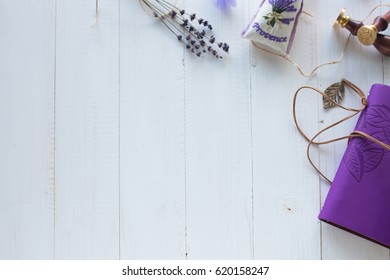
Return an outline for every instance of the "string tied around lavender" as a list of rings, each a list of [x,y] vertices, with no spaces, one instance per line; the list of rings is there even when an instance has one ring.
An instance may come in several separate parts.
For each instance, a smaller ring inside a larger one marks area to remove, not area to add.
[[[218,41],[216,37],[212,34],[213,28],[210,22],[206,19],[199,17],[194,13],[189,13],[185,10],[177,7],[176,2],[173,4],[165,0],[138,0],[145,12],[149,11],[151,15],[160,21],[176,38],[191,53],[199,57],[203,56],[205,54],[209,54],[218,59],[223,59],[221,52],[229,53],[230,47],[226,42]],[[99,0],[96,0],[96,17],[91,27],[93,27],[97,25],[99,14]]]

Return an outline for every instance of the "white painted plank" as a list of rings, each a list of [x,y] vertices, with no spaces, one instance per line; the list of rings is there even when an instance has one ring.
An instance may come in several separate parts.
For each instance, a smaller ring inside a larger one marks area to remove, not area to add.
[[[321,255],[320,248],[320,224],[317,218],[319,210],[319,185],[317,176],[309,167],[305,154],[307,144],[296,131],[292,118],[292,96],[297,88],[306,84],[315,84],[316,76],[311,80],[303,78],[297,71],[295,67],[279,57],[275,57],[253,48],[253,67],[251,72],[253,103],[253,126],[254,218],[254,251],[256,259],[319,259]],[[315,65],[317,58],[315,46],[315,38],[313,20],[302,14],[298,27],[291,55],[308,73]],[[299,117],[305,130],[311,133],[317,130],[317,97],[310,95],[300,100]],[[305,1],[305,10],[311,12],[318,1]],[[250,9],[253,13],[257,10],[258,4],[253,4]],[[315,155],[313,160],[317,162]]]
[[[119,1],[100,1],[100,17],[97,25],[94,29],[90,28],[95,12],[95,0],[81,1],[74,0],[70,1],[57,1],[57,82],[56,117],[56,259],[119,259],[119,127]]]
[[[53,193],[54,183],[54,62],[55,27],[55,2],[47,0],[30,1],[0,0],[0,83],[1,87],[0,100],[0,129],[1,133],[0,158],[0,259],[53,259],[54,245]]]
[[[210,56],[199,58],[185,51],[186,129],[186,166],[188,259],[253,259],[252,177],[251,136],[250,75],[249,44],[241,39],[240,34],[249,17],[248,1],[238,1],[238,6],[230,11],[222,12],[212,5],[212,1],[186,1],[186,9],[190,12],[196,12],[198,16],[208,20],[212,24],[217,41],[227,42],[230,46],[230,52],[221,62]]]
[[[120,106],[121,128],[120,142],[121,224],[121,259],[185,259],[185,109],[183,63],[183,49],[174,36],[158,20],[143,12],[137,1],[121,1],[121,95]]]
[[[344,60],[341,64],[322,69],[319,73],[319,87],[324,89],[331,84],[345,78],[355,83],[368,94],[372,84],[383,81],[382,58],[374,48],[361,47],[356,38],[353,38]],[[352,0],[338,1],[334,0],[325,2],[319,1],[316,11],[319,23],[318,28],[319,39],[318,50],[319,57],[324,61],[335,59],[343,48],[349,32],[338,28],[334,30],[331,25],[343,7],[347,9],[347,13],[353,18],[358,20],[364,18],[368,13],[379,1],[365,1],[357,2]],[[389,254],[388,250],[371,242],[326,224],[322,224],[322,259],[389,259]],[[321,169],[332,178],[337,170],[346,147],[346,142],[336,144],[321,148]],[[321,128],[325,127],[349,114],[338,110],[325,111],[320,109]],[[336,128],[331,132],[326,134],[322,139],[327,139],[349,134],[355,126],[357,118]],[[352,92],[347,92],[345,104],[354,107],[360,107],[360,100]],[[323,204],[330,187],[328,183],[321,181],[321,195]],[[373,16],[369,21],[373,20]]]

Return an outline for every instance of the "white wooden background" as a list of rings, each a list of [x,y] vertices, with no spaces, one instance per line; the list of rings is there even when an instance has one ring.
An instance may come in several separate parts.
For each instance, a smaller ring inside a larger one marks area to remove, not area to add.
[[[329,188],[310,167],[305,156],[306,143],[296,132],[291,116],[292,96],[297,87],[307,84],[322,88],[345,77],[356,83],[366,91],[375,83],[390,82],[390,60],[352,40],[348,53],[342,64],[321,69],[311,80],[301,77],[293,66],[278,58],[264,54],[240,38],[240,32],[255,12],[260,0],[238,0],[238,6],[227,13],[222,13],[212,6],[212,0],[179,0],[177,4],[212,21],[218,37],[231,43],[231,54],[221,63],[207,57],[199,59],[190,55],[160,23],[143,12],[137,0],[102,0],[98,25],[93,30],[89,27],[94,18],[95,0],[0,0],[0,259],[389,259],[389,250],[319,222],[317,216]],[[307,71],[319,63],[337,58],[340,54],[348,31],[332,29],[332,23],[343,6],[353,18],[362,19],[380,0],[331,0],[325,1],[305,1],[305,10],[317,16],[317,26],[310,17],[302,16],[292,55]],[[344,113],[333,111],[326,114],[321,107],[321,99],[308,94],[300,103],[306,130],[313,132],[339,118]],[[343,143],[328,147],[315,159],[326,173],[333,177],[345,148]],[[353,128],[353,121],[335,130],[334,134],[344,135]],[[347,103],[358,104],[349,94]]]

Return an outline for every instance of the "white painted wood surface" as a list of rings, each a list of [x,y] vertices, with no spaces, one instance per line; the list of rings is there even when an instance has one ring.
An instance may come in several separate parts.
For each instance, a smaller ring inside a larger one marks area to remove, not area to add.
[[[389,61],[372,50],[360,46],[353,39],[343,64],[323,68],[311,79],[302,78],[293,66],[279,58],[267,55],[240,38],[240,31],[250,20],[260,1],[238,1],[238,6],[227,13],[219,12],[210,1],[179,0],[177,4],[212,21],[217,37],[231,43],[231,54],[219,63],[206,57],[200,59],[189,55],[163,26],[143,12],[136,0],[100,1],[100,19],[95,29],[88,28],[94,18],[95,0],[76,1],[32,0],[0,0],[0,173],[0,259],[299,259],[390,259],[389,250],[319,222],[317,216],[329,188],[310,167],[305,156],[306,143],[296,132],[291,116],[292,96],[296,89],[305,84],[323,88],[345,76],[367,91],[374,82],[390,82]],[[306,1],[304,9],[316,16],[316,22],[308,16],[302,16],[291,55],[308,70],[319,63],[338,58],[347,35],[346,30],[332,30],[333,20],[344,6],[353,17],[363,18],[378,1]],[[324,113],[319,97],[309,95],[300,102],[305,129],[314,132],[342,116],[342,112]],[[333,176],[345,148],[343,143],[314,151],[314,158],[328,176]],[[354,126],[353,121],[329,133],[328,137],[348,133]],[[355,100],[348,97],[347,104],[354,104]]]
[[[320,247],[321,243],[320,234],[320,224],[316,217],[320,208],[318,203],[319,199],[318,177],[308,166],[305,154],[306,143],[297,132],[292,121],[292,95],[297,88],[306,83],[311,84],[315,83],[316,76],[311,81],[301,77],[297,72],[294,66],[283,61],[278,57],[270,56],[253,48],[252,53],[252,68],[250,74],[252,78],[253,142],[253,154],[254,222],[255,258],[290,259],[317,259],[321,257]],[[295,44],[291,52],[291,56],[300,63],[305,70],[314,68],[316,63],[316,51],[313,47],[315,42],[315,26],[310,18],[303,16],[299,23]],[[305,120],[305,128],[312,131],[317,130],[316,118],[317,114],[317,98],[303,100],[305,104],[301,118]],[[305,8],[310,12],[314,7],[313,2],[307,1]],[[252,9],[252,13],[256,8],[256,2]]]
[[[54,229],[55,179],[54,175],[55,145],[54,99],[55,73],[55,3],[49,0],[31,1],[20,1],[9,0],[0,2],[0,120],[1,138],[0,143],[0,259],[50,259],[54,257]]]
[[[56,105],[55,109],[56,131],[55,160],[56,164],[55,203],[55,257],[59,259],[112,259],[119,258],[119,107],[119,1],[101,2],[102,15],[98,26],[94,30],[89,27],[94,18],[93,1],[72,1],[57,1],[56,26]]]
[[[121,36],[120,47],[120,206],[121,237],[120,256],[125,259],[184,259],[186,249],[185,182],[185,112],[183,50],[177,46],[177,39],[157,21],[151,20],[151,17],[145,14],[140,7],[138,1],[121,1],[120,14],[120,32]]]

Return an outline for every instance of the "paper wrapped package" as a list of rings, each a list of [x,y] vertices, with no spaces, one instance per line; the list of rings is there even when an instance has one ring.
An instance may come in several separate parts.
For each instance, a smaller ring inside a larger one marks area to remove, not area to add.
[[[272,50],[279,54],[286,55],[289,53],[293,42],[299,17],[301,15],[303,6],[303,0],[263,0],[256,14],[247,27],[242,33],[242,37],[245,39],[249,39],[259,46],[263,47],[269,50]]]
[[[322,210],[318,218],[323,221],[389,248],[390,248],[390,152],[371,140],[364,138],[352,138],[349,143]],[[390,86],[376,84],[372,86],[368,100],[368,106],[362,113],[359,119],[355,130],[363,132],[386,144],[390,145]]]

